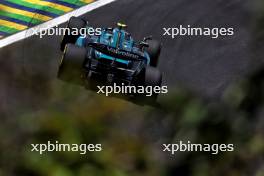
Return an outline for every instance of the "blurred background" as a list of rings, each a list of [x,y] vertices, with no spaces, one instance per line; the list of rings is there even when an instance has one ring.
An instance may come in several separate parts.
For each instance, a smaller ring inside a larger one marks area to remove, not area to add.
[[[144,176],[213,176],[217,175],[236,176],[264,176],[264,67],[263,62],[264,40],[264,1],[241,1],[233,0],[229,2],[221,0],[213,2],[206,0],[199,2],[187,1],[183,3],[159,0],[154,2],[150,0],[140,1],[121,0],[83,16],[87,19],[92,19],[95,26],[114,24],[120,18],[128,23],[130,31],[138,40],[151,33],[163,42],[163,49],[159,66],[164,75],[164,84],[169,84],[169,94],[160,96],[158,101],[161,107],[140,106],[117,98],[108,98],[74,85],[68,84],[56,79],[56,74],[60,57],[59,46],[60,36],[50,36],[40,39],[36,36],[0,49],[0,176]],[[191,39],[181,39],[173,41],[160,36],[162,27],[157,27],[157,23],[176,25],[178,16],[191,12],[193,13],[179,20],[190,22],[195,25],[201,24],[206,25],[216,21],[222,25],[235,26],[237,30],[235,36],[229,41],[222,39],[214,41],[199,38]],[[202,152],[195,152],[177,153],[174,157],[162,151],[162,143],[176,143],[180,140],[196,143],[231,143],[235,145],[235,151],[214,155]],[[30,151],[32,143],[47,143],[48,140],[63,143],[103,143],[103,151],[98,153],[90,153],[80,156],[78,152],[53,152],[42,155]],[[137,15],[133,16],[129,9],[138,9]],[[143,28],[138,29],[136,23]],[[161,18],[155,18],[156,13]],[[199,45],[204,45],[202,50]],[[150,7],[145,6],[149,3]]]

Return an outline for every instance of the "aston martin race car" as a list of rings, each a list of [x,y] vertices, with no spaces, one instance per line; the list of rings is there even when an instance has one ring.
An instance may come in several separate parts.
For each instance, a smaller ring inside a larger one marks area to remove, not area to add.
[[[84,36],[80,34],[67,33],[64,35],[60,46],[63,53],[58,73],[58,78],[64,81],[77,84],[82,85],[91,90],[96,90],[99,85],[111,85],[116,84],[140,86],[161,86],[162,80],[162,75],[157,67],[161,50],[161,44],[157,40],[153,40],[152,37],[147,37],[138,42],[133,39],[130,33],[126,32],[126,25],[119,22],[115,28],[102,28],[100,35],[88,35]],[[67,25],[67,29],[71,30],[76,29],[90,28],[89,23],[83,19],[78,17],[71,17]],[[158,94],[154,93],[150,98],[155,101],[158,95]],[[143,95],[134,94],[129,97],[138,97]]]

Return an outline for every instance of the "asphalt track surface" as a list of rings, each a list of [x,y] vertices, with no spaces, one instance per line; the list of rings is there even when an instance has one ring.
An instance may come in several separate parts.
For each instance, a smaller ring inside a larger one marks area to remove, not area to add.
[[[262,52],[251,52],[252,40],[253,36],[252,31],[252,26],[254,22],[255,12],[252,1],[246,0],[218,0],[214,1],[210,0],[200,0],[198,1],[188,0],[119,0],[113,3],[95,10],[84,15],[83,17],[96,27],[103,27],[114,26],[117,21],[125,22],[129,26],[128,29],[136,39],[141,39],[145,36],[151,35],[163,43],[163,48],[160,60],[159,68],[163,72],[164,80],[164,84],[168,84],[170,90],[177,86],[185,87],[200,95],[214,99],[219,99],[227,87],[241,78],[248,73],[252,65],[252,58],[260,57]],[[24,40],[2,48],[0,52],[0,111],[11,111],[15,108],[26,106],[36,106],[44,101],[50,91],[51,83],[56,83],[56,75],[61,54],[59,48],[60,36],[46,36],[40,39],[37,35]],[[217,39],[212,39],[208,37],[181,37],[174,39],[163,36],[163,27],[176,27],[181,24],[184,25],[190,25],[198,27],[233,27],[235,30],[235,35],[230,37],[221,37]],[[260,54],[258,57],[255,53]]]

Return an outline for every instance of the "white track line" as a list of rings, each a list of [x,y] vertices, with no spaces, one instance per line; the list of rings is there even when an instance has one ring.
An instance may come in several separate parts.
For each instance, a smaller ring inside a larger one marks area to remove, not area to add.
[[[112,2],[117,1],[115,0],[99,0],[89,4],[88,4],[80,8],[68,13],[56,18],[41,24],[28,29],[17,33],[15,34],[0,40],[0,48],[11,44],[18,41],[22,40],[31,36],[35,34],[32,31],[33,29],[38,32],[42,31],[41,30],[53,27],[65,22],[72,16],[80,16],[88,12],[103,6]]]

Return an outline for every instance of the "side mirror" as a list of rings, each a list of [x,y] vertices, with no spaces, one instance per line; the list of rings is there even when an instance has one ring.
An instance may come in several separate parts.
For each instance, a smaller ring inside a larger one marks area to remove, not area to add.
[[[149,44],[147,42],[143,41],[142,40],[139,44],[140,48],[150,47],[149,46]]]
[[[148,40],[152,40],[152,36],[147,36],[149,37],[144,37],[143,41],[146,42]]]

